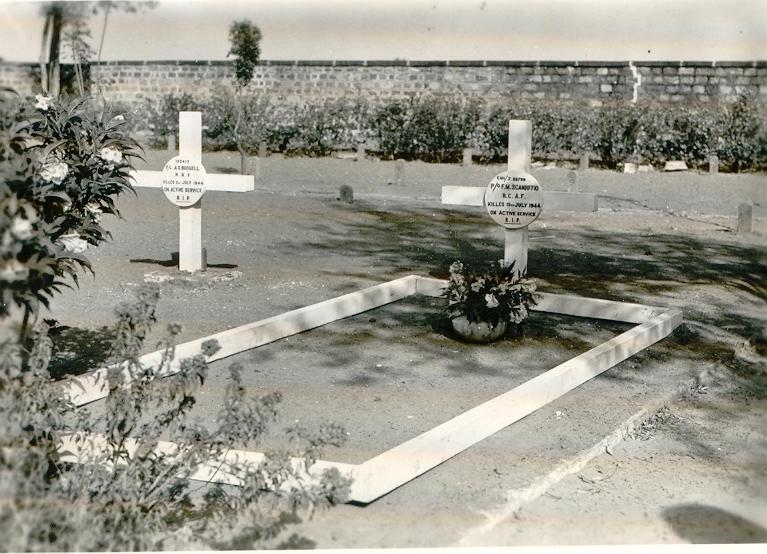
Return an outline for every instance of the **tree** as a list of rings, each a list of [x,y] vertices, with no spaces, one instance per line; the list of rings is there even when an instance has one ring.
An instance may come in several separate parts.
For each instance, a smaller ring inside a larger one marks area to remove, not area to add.
[[[67,5],[63,2],[50,2],[41,5],[41,9],[45,19],[41,47],[40,61],[41,71],[41,84],[44,91],[54,96],[58,96],[60,81],[60,44],[65,10]]]
[[[120,10],[130,13],[135,13],[142,9],[153,9],[158,3],[154,1],[121,1],[102,0],[93,2],[58,1],[42,3],[41,10],[44,20],[39,63],[41,70],[41,83],[43,90],[54,97],[58,96],[60,89],[60,60],[62,39],[71,47],[78,87],[82,95],[85,90],[82,66],[94,53],[88,41],[92,36],[87,22],[90,15],[96,15],[100,10],[104,15],[97,58],[100,62],[109,14],[113,11]]]
[[[231,45],[227,56],[234,55],[235,91],[235,97],[237,114],[233,134],[241,159],[241,174],[247,173],[246,160],[246,153],[240,133],[240,129],[243,122],[242,95],[243,91],[253,79],[254,71],[260,57],[260,41],[262,37],[260,30],[248,20],[234,21],[230,27],[229,36]]]

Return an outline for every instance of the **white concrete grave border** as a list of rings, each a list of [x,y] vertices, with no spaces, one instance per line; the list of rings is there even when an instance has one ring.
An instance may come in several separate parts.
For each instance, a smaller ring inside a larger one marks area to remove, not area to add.
[[[533,412],[667,336],[683,321],[679,310],[557,294],[543,293],[534,311],[601,319],[637,324],[633,328],[446,422],[360,464],[320,461],[309,469],[307,476],[316,477],[325,469],[334,468],[353,479],[350,501],[366,505]],[[176,373],[181,359],[200,353],[201,343],[215,338],[223,348],[207,360],[211,362],[418,294],[439,297],[448,281],[411,275],[235,328],[176,346],[174,361],[161,369],[162,377]],[[200,468],[192,479],[237,485],[240,480],[226,470],[229,463],[258,463],[264,458],[262,453],[241,450],[228,452],[224,459]],[[69,388],[72,399],[78,406],[106,397],[106,367],[85,377],[73,379]],[[99,448],[104,438],[92,437],[86,447],[67,440],[61,450],[69,450],[66,460],[76,462],[83,448]],[[159,351],[141,356],[140,363],[147,365],[158,365],[164,352]],[[176,445],[164,441],[157,449],[172,454]],[[302,469],[302,460],[294,459],[293,464]]]

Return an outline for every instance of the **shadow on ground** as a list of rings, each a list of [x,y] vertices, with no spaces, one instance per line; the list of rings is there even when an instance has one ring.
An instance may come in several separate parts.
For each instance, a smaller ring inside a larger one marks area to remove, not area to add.
[[[54,328],[49,334],[54,346],[48,370],[52,378],[60,379],[68,375],[79,375],[100,367],[107,361],[116,335],[115,329],[104,326],[96,329],[69,327],[59,330]]]
[[[762,543],[767,542],[767,530],[739,516],[719,508],[698,504],[680,504],[663,510],[663,517],[671,526],[674,531],[680,538],[695,544],[755,543]]]
[[[764,355],[765,303],[767,299],[767,249],[736,243],[684,235],[616,232],[587,228],[581,230],[539,229],[531,233],[529,265],[542,290],[612,300],[674,306],[683,310],[686,324],[679,328],[669,340],[639,354],[637,360],[652,357],[664,361],[680,357],[696,362],[714,362],[740,375],[749,376],[762,394],[767,393],[767,379],[759,367]],[[289,254],[291,250],[343,251],[370,261],[370,265],[385,278],[414,273],[446,279],[449,265],[457,259],[477,266],[502,256],[503,230],[488,223],[485,214],[438,210],[400,209],[386,212],[361,203],[353,209],[360,210],[373,221],[347,224],[340,230],[321,223],[315,224],[317,240],[279,244]],[[709,295],[699,301],[685,298],[685,294],[694,289]]]

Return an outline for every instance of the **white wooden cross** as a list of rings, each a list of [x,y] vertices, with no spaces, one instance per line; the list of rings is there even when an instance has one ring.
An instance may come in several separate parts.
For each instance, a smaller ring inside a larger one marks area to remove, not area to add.
[[[529,174],[531,161],[532,131],[532,125],[530,121],[511,120],[509,124],[508,172]],[[523,273],[527,272],[528,230],[527,225],[517,228],[504,228],[505,242],[505,249],[504,260],[506,264],[515,263],[515,269]],[[473,206],[481,206],[485,205],[486,188],[454,186],[444,186],[442,190],[442,203]]]
[[[525,187],[535,197],[530,205],[536,206],[540,203],[548,211],[556,210],[573,211],[597,211],[597,194],[541,191],[538,182],[529,174],[531,167],[532,123],[526,120],[510,120],[509,124],[508,167],[507,173],[518,179],[525,179]],[[510,228],[503,219],[493,214],[492,205],[487,205],[487,194],[501,174],[493,180],[487,188],[459,186],[442,186],[442,204],[474,206],[485,206],[495,221],[504,226],[505,244],[504,260],[506,264],[515,263],[514,269],[526,274],[528,253],[528,225],[538,217],[521,209],[527,215],[518,219],[517,228]],[[520,204],[514,206],[525,206],[530,198],[526,191],[519,200]]]
[[[162,188],[168,198],[179,206],[179,270],[192,272],[206,270],[206,261],[202,244],[202,194],[207,191],[245,192],[254,191],[254,177],[247,175],[217,174],[206,174],[201,163],[201,141],[202,135],[201,112],[179,112],[179,155],[167,163],[164,171],[131,171],[135,187]],[[193,186],[185,188],[168,186],[172,184]],[[186,160],[191,162],[187,165],[178,165]],[[173,177],[174,173],[177,179],[174,184]]]

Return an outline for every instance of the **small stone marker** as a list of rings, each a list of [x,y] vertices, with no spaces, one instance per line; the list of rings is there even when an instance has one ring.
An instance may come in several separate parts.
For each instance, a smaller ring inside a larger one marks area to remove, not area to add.
[[[688,167],[684,161],[675,160],[671,160],[666,162],[664,166],[664,172],[684,171],[688,171]]]
[[[576,171],[571,170],[567,174],[566,180],[567,182],[567,192],[578,192],[578,175]]]
[[[394,181],[395,185],[400,186],[404,185],[405,162],[402,158],[395,161],[395,179]]]
[[[462,154],[462,165],[465,167],[471,166],[473,163],[472,155],[473,157],[473,150],[470,148],[464,148]]]
[[[202,246],[202,196],[208,191],[246,192],[255,190],[253,176],[222,174],[207,174],[201,162],[201,112],[179,112],[179,155],[171,159],[162,171],[134,171],[130,173],[135,187],[161,188],[168,199],[179,206],[179,270],[192,272],[206,269],[206,256]]]
[[[579,160],[579,170],[583,171],[589,169],[589,156],[587,155],[582,155]]]
[[[267,157],[268,155],[267,145],[265,141],[261,141],[259,144],[258,157],[263,159]]]
[[[709,174],[714,175],[718,174],[719,168],[719,160],[717,155],[711,155],[709,158]]]
[[[637,171],[637,164],[628,162],[626,162],[625,164],[624,162],[623,172],[627,174],[635,174]]]
[[[356,161],[360,161],[365,159],[366,156],[365,145],[361,143],[357,145]]]
[[[170,152],[176,152],[176,139],[175,135],[170,135],[168,136],[167,137],[167,151]]]
[[[339,200],[350,204],[353,203],[353,190],[351,186],[345,185],[341,185],[339,192]]]
[[[737,234],[747,234],[752,232],[752,204],[748,203],[740,203],[738,206],[738,213]]]

